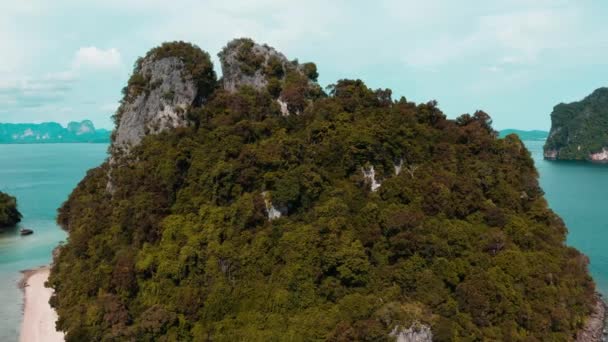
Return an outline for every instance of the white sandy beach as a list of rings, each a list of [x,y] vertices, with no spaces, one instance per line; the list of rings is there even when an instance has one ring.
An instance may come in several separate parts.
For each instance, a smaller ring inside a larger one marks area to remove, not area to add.
[[[20,342],[60,342],[64,341],[64,334],[56,331],[55,324],[57,317],[56,313],[49,304],[49,300],[54,290],[45,287],[44,284],[49,277],[50,269],[47,267],[37,269],[25,272],[23,283],[25,296],[24,315],[21,327]]]

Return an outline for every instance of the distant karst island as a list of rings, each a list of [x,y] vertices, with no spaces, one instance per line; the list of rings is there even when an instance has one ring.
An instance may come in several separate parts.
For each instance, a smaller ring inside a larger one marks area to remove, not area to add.
[[[93,123],[89,120],[85,120],[81,122],[71,122],[65,127],[58,123],[54,122],[49,122],[37,124],[31,123],[0,123],[0,144],[27,144],[50,143],[109,143],[110,139],[111,131],[104,129],[96,129]]]
[[[511,134],[516,134],[521,140],[526,141],[543,141],[547,139],[549,132],[541,130],[533,130],[525,131],[527,130],[509,129],[499,130],[499,138],[503,138]]]
[[[552,126],[549,136],[544,147],[544,158],[550,160],[583,160],[604,163],[608,162],[608,88],[603,87],[596,90],[590,95],[580,101],[567,104],[561,103],[555,106],[551,114]]]
[[[17,209],[17,202],[16,198],[0,191],[0,230],[10,227],[14,226],[21,221],[22,215]]]

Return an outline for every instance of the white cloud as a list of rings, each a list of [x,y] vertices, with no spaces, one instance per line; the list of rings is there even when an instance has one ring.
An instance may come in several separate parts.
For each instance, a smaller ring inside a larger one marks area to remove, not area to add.
[[[121,54],[117,49],[113,48],[105,50],[92,46],[90,47],[81,47],[76,53],[73,64],[74,69],[81,69],[85,68],[98,69],[113,69],[121,66]]]
[[[602,49],[597,49],[597,42],[605,39],[601,37],[607,33],[604,28],[595,27],[588,19],[592,15],[578,3],[570,2],[524,2],[517,0],[502,1],[500,6],[494,3],[483,4],[476,9],[433,6],[437,1],[429,0],[430,5],[425,5],[424,23],[417,22],[412,16],[421,12],[413,12],[411,6],[400,4],[401,11],[393,8],[392,14],[407,23],[410,37],[414,39],[402,53],[404,62],[411,67],[422,68],[436,67],[461,63],[469,64],[473,61],[495,65],[532,65],[545,61],[548,54],[551,61],[572,62],[576,60],[572,56],[583,50],[592,50],[596,54],[587,58],[603,58]]]

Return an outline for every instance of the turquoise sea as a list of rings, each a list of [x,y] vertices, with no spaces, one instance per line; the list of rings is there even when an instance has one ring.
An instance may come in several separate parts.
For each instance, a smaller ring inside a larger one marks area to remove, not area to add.
[[[19,271],[50,263],[51,252],[58,243],[66,239],[66,235],[55,223],[56,210],[89,169],[98,165],[105,159],[107,146],[102,144],[60,144],[56,145],[0,145],[0,189],[18,197],[20,211],[25,215],[21,226],[34,229],[36,234],[26,237],[20,237],[17,230],[0,233],[0,310],[0,341],[12,342],[17,340],[22,310],[22,294],[17,285],[21,275]],[[608,165],[593,165],[585,163],[551,162],[542,160],[542,141],[530,141],[525,143],[531,151],[541,177],[541,184],[551,207],[564,219],[569,229],[568,243],[578,248],[591,258],[590,269],[602,294],[608,295],[608,217],[604,212],[608,206]]]
[[[608,296],[608,214],[608,171],[608,165],[593,164],[582,162],[547,161],[543,160],[542,151],[543,141],[525,141],[526,145],[532,154],[540,176],[540,182],[550,207],[564,219],[569,231],[567,242],[587,255],[591,260],[590,269],[599,290],[604,296]]]
[[[17,197],[19,208],[24,217],[19,227],[32,228],[35,232],[32,236],[21,237],[16,229],[0,233],[0,341],[7,342],[17,341],[22,311],[22,293],[17,284],[21,277],[20,271],[47,264],[51,261],[51,252],[58,243],[66,239],[66,235],[55,223],[56,210],[67,197],[72,190],[84,176],[87,170],[101,164],[106,157],[107,145],[103,144],[41,144],[39,145],[0,145],[0,190]]]

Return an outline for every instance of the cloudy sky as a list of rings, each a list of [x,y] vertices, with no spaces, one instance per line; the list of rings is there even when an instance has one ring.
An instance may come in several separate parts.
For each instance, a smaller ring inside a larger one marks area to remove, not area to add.
[[[291,58],[318,63],[321,84],[327,85],[341,78],[362,78],[371,88],[390,87],[396,95],[418,102],[436,99],[449,118],[481,108],[491,114],[496,128],[550,129],[549,115],[554,104],[581,99],[597,87],[608,86],[608,5],[607,1],[514,0],[466,2],[469,6],[450,0],[381,0],[377,1],[335,0],[284,1],[280,0],[128,0],[19,0],[0,3],[0,122],[35,122],[91,119],[100,127],[112,127],[110,119],[136,58],[163,41],[184,40],[193,42],[214,56],[218,73],[217,52],[233,37],[247,37],[274,46]]]

